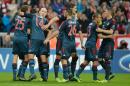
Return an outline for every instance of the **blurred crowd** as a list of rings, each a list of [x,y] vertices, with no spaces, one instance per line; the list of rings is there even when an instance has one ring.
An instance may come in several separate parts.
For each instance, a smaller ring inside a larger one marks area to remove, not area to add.
[[[119,34],[125,34],[123,35],[130,34],[130,0],[0,0],[0,33],[9,31],[13,26],[12,22],[16,13],[17,13],[18,9],[23,5],[28,5],[30,6],[29,10],[31,11],[35,11],[32,9],[36,9],[35,10],[41,7],[46,7],[48,10],[48,19],[50,19],[56,16],[64,13],[65,9],[71,8],[70,7],[70,5],[73,3],[77,4],[77,6],[78,20],[81,25],[81,29],[83,33],[86,33],[88,24],[92,21],[92,15],[98,11],[96,10],[102,10],[100,11],[107,9],[105,8],[110,8],[112,11],[114,21]],[[58,28],[58,23],[54,24],[54,28]],[[13,30],[12,31],[13,33]]]

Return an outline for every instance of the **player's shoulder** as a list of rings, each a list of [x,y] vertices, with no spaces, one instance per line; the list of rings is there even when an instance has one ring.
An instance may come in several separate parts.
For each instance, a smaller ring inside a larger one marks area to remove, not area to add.
[[[57,16],[60,18],[67,18],[62,14],[61,14]]]
[[[90,24],[89,22],[89,26],[91,26],[91,27],[96,25],[96,23],[95,22],[91,22]]]

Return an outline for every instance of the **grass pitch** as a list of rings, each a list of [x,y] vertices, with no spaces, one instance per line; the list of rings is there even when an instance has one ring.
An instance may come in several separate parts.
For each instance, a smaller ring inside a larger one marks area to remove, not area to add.
[[[82,83],[81,81],[80,83],[74,82],[60,83],[56,82],[54,78],[54,74],[52,73],[49,74],[49,78],[48,82],[43,82],[39,80],[40,76],[39,77],[39,73],[37,73],[37,79],[30,82],[18,81],[12,81],[12,73],[8,72],[10,73],[6,72],[1,72],[0,75],[0,86],[130,86],[130,74],[116,74],[116,77],[109,82],[107,83],[94,83],[92,80],[92,74],[89,74],[85,73],[81,74]],[[100,80],[101,78],[101,81],[104,77],[104,75],[103,74],[99,74],[98,76]],[[60,72],[60,77],[62,77],[62,75]],[[28,73],[26,76],[28,77]]]

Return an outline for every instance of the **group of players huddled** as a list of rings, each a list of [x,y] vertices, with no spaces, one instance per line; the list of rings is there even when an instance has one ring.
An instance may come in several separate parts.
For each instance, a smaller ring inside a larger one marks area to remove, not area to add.
[[[114,33],[116,28],[113,22],[113,21],[110,9],[107,9],[102,12],[98,12],[92,15],[93,20],[89,25],[87,29],[87,40],[84,46],[83,43],[83,36],[81,30],[81,26],[78,22],[77,19],[78,19],[76,11],[76,5],[72,4],[70,8],[66,10],[66,11],[63,15],[59,15],[53,18],[49,21],[48,21],[46,17],[47,13],[47,9],[45,8],[39,8],[38,12],[34,13],[27,13],[28,7],[27,5],[22,6],[19,10],[15,18],[15,29],[13,43],[13,52],[14,56],[12,64],[13,74],[13,81],[18,80],[25,81],[25,72],[27,68],[27,65],[29,65],[30,72],[29,81],[36,79],[36,75],[34,69],[35,63],[34,58],[35,54],[38,59],[39,69],[40,74],[43,81],[47,81],[48,80],[48,76],[49,68],[48,59],[50,51],[49,42],[52,38],[57,37],[56,52],[56,58],[54,64],[54,68],[55,80],[58,82],[62,82],[75,81],[80,82],[80,75],[84,69],[89,63],[91,60],[93,63],[92,68],[93,76],[93,80],[96,82],[107,82],[113,78],[114,78],[114,76],[111,71],[111,61],[113,57],[114,43],[113,37],[115,36]],[[78,60],[78,56],[76,52],[75,36],[78,32],[79,33],[81,44],[82,49],[85,50],[85,57],[84,62],[80,65],[79,69],[75,72],[77,60]],[[97,67],[99,64],[102,66],[105,71],[105,80],[101,81],[97,76],[97,71],[98,73]],[[61,60],[63,71],[63,79],[59,79],[58,77],[59,63]],[[98,38],[99,38],[103,39],[97,55],[96,43]],[[59,29],[55,28],[51,28],[51,26],[55,21],[60,21],[61,23]],[[17,63],[18,57],[23,60],[19,68],[19,70],[17,70]],[[72,62],[68,61],[68,60],[71,56],[72,58]],[[9,34],[9,32],[7,36],[6,38],[8,38]]]

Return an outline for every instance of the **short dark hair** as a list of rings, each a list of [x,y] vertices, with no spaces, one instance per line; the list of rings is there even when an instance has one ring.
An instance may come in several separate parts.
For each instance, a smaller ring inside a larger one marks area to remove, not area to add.
[[[27,12],[29,6],[28,5],[24,5],[19,9],[23,12]]]

